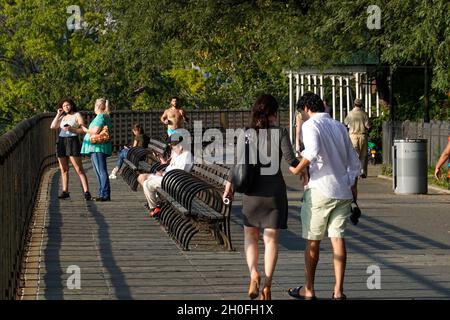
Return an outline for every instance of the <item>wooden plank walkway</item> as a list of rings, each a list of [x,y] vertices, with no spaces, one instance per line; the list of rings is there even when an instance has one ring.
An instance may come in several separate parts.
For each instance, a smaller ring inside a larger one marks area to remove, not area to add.
[[[112,201],[104,203],[84,202],[78,179],[72,168],[70,176],[71,200],[58,200],[59,186],[59,171],[53,168],[44,177],[36,210],[32,234],[24,270],[20,299],[171,299],[176,300],[247,299],[248,272],[243,252],[243,231],[239,197],[234,202],[232,221],[232,238],[236,251],[232,252],[222,251],[203,235],[194,236],[191,251],[183,252],[154,219],[149,218],[143,205],[145,198],[141,190],[132,193],[121,178],[111,181]],[[353,299],[407,299],[450,298],[450,242],[449,212],[450,196],[434,193],[421,196],[397,196],[392,194],[389,182],[375,177],[373,173],[360,184],[360,205],[364,215],[358,226],[350,226],[348,232],[348,247],[349,255],[345,285],[347,296]],[[301,192],[297,178],[286,175],[289,188],[288,193],[290,208],[289,229],[281,232],[279,259],[273,283],[273,299],[291,299],[286,293],[287,288],[303,282],[303,251],[305,243],[300,237],[301,229],[299,218]],[[329,300],[333,283],[332,260],[329,241],[323,242],[317,274],[317,296]],[[381,269],[381,289],[369,290],[367,286],[367,267],[375,264]],[[75,265],[81,270],[81,289],[68,289],[67,282],[69,277],[68,268]],[[92,191],[97,187],[90,163],[86,161],[85,166]],[[114,158],[109,161],[108,167],[113,168]]]

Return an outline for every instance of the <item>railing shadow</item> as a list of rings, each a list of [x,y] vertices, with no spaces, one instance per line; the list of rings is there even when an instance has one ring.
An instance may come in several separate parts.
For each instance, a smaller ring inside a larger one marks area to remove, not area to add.
[[[48,238],[46,247],[43,254],[46,268],[46,273],[43,279],[45,284],[55,283],[51,290],[46,289],[44,295],[46,299],[55,299],[60,300],[64,299],[63,272],[60,259],[60,253],[62,240],[61,227],[63,226],[60,208],[60,203],[58,198],[59,182],[60,175],[59,172],[53,175],[50,190],[50,200],[48,205],[50,210],[48,227],[44,226],[47,230],[51,230],[47,234]]]
[[[364,220],[381,228],[370,228],[369,227],[369,231],[388,240],[391,238],[393,242],[397,245],[402,245],[405,249],[416,250],[420,250],[427,249],[431,246],[437,249],[450,250],[450,245],[436,241],[427,237],[418,234],[391,224],[384,222],[379,219],[363,214],[361,219],[365,224]],[[421,246],[407,242],[403,241],[399,236],[401,236],[409,238],[412,241],[422,243],[427,245],[425,246]],[[382,228],[388,229],[392,234],[387,233],[380,230]],[[391,235],[393,234],[398,236]]]
[[[394,263],[378,253],[383,252],[392,252],[398,250],[428,250],[432,248],[446,250],[450,249],[449,245],[429,238],[391,224],[385,222],[377,218],[371,217],[363,213],[358,226],[348,228],[346,242],[349,255],[356,253],[364,256],[370,260],[375,261],[380,266],[384,265],[428,289],[433,290],[444,296],[448,296],[448,288],[441,284],[422,275],[410,268]],[[301,237],[301,222],[300,217],[301,203],[298,205],[289,205],[289,212],[290,229],[284,230],[280,233],[279,243],[281,247],[287,251],[303,251],[307,241]],[[241,206],[236,206],[233,211],[234,221],[242,223],[242,219]],[[296,219],[298,224],[293,228],[292,219]]]
[[[388,223],[376,218],[363,214],[359,226],[348,228],[346,232],[346,243],[349,254],[355,253],[363,255],[369,259],[375,261],[380,265],[389,265],[390,268],[417,282],[448,297],[448,288],[419,274],[411,269],[391,262],[379,255],[380,252],[403,250],[424,250],[435,249],[450,250],[450,245],[440,242]],[[281,234],[279,242],[287,251],[304,250],[306,240],[301,237],[301,231],[297,234],[289,231]],[[297,219],[301,226],[300,213],[301,206],[289,206],[289,219]],[[388,231],[380,231],[384,229]]]

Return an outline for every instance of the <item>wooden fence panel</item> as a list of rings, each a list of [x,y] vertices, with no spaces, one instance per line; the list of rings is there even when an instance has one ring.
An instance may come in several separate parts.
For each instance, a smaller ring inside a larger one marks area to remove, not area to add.
[[[444,121],[432,121],[429,123],[404,121],[406,122],[396,122],[393,124],[390,122],[383,122],[383,137],[382,141],[383,159],[383,163],[392,165],[392,160],[391,149],[394,139],[427,139],[427,160],[430,167],[434,166],[446,145],[448,140],[448,136],[450,136],[450,122]]]

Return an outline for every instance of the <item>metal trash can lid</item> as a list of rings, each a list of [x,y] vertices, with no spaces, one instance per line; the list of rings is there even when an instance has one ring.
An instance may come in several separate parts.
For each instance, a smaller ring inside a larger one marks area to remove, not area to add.
[[[427,139],[396,139],[395,138],[394,143],[426,143],[427,141]]]

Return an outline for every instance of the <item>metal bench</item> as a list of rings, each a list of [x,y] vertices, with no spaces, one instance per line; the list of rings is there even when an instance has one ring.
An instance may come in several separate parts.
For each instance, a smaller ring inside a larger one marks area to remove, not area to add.
[[[166,144],[155,139],[151,139],[147,148],[137,147],[131,148],[128,152],[127,157],[124,161],[124,165],[121,171],[121,175],[123,179],[130,187],[132,191],[137,191],[139,184],[137,180],[140,173],[154,173],[165,168],[168,165],[159,163],[160,157],[164,158],[167,152]]]
[[[220,246],[228,250],[233,250],[231,239],[230,224],[231,201],[227,204],[223,203],[222,196],[228,174],[229,168],[225,166],[217,164],[194,164],[192,171],[189,173],[182,170],[173,170],[165,174],[160,188],[157,191],[161,204],[161,211],[158,218],[160,222],[166,229],[169,235],[181,246],[183,250],[189,250],[189,243],[194,235],[200,231],[208,231]]]
[[[166,159],[170,156],[169,151],[168,147],[167,149],[167,144],[163,142],[156,139],[151,138],[149,141],[148,148],[149,152],[149,156],[153,161],[154,162],[159,162],[159,158],[161,157],[165,159]]]

